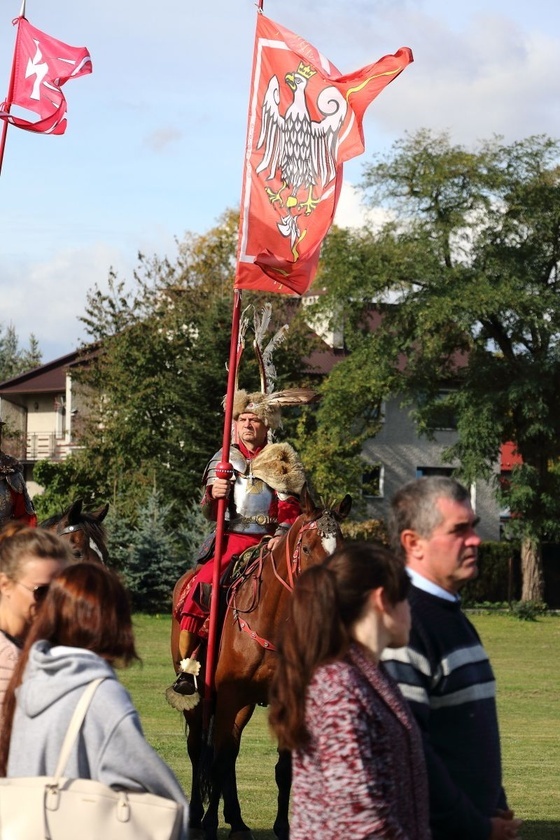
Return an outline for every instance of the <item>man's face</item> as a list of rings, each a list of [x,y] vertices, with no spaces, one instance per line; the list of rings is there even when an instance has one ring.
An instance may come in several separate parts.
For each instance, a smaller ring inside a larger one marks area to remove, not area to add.
[[[267,428],[263,421],[258,418],[254,413],[242,413],[238,418],[236,422],[238,438],[251,452],[265,444],[267,437]]]
[[[481,541],[475,530],[479,520],[475,515],[469,502],[460,503],[446,498],[439,498],[436,503],[443,519],[428,538],[416,536],[416,543],[411,550],[410,565],[421,574],[447,591],[456,594],[466,582],[476,577],[478,573],[477,557],[479,545]]]

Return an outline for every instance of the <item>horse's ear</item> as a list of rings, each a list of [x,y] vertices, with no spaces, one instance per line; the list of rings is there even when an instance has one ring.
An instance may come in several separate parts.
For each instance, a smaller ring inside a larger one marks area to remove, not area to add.
[[[71,505],[68,511],[67,518],[69,524],[75,524],[79,521],[81,512],[82,511],[83,501],[82,499],[76,499]]]
[[[98,523],[101,523],[106,517],[109,510],[109,503],[106,504],[97,510],[98,511],[91,512],[90,516],[91,515],[96,519]]]
[[[310,490],[309,486],[306,482],[303,486],[300,495],[300,502],[301,508],[303,513],[310,515],[318,508],[313,497]]]
[[[337,515],[340,520],[344,520],[349,514],[351,510],[352,504],[352,497],[347,493],[342,500],[335,506],[334,511]]]

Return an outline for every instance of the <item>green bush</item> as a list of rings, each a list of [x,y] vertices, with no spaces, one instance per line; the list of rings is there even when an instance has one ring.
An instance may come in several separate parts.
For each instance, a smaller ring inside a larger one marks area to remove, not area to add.
[[[520,620],[527,621],[537,621],[537,616],[546,614],[547,610],[547,606],[543,602],[537,601],[517,601],[511,605],[511,613]]]
[[[381,520],[370,519],[363,521],[345,521],[342,525],[342,532],[345,539],[350,540],[356,540],[375,541],[380,542],[385,545],[388,545],[388,537],[385,523]]]

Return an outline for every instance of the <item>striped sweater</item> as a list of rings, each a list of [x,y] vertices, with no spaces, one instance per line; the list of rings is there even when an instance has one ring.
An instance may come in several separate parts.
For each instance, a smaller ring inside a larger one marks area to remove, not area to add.
[[[506,805],[501,779],[501,756],[495,696],[495,680],[489,660],[476,630],[461,610],[459,602],[448,601],[412,586],[409,599],[412,613],[412,630],[408,647],[385,651],[383,656],[387,668],[397,681],[419,724],[423,735],[430,791],[431,826],[434,840],[488,840],[491,833],[490,817]]]

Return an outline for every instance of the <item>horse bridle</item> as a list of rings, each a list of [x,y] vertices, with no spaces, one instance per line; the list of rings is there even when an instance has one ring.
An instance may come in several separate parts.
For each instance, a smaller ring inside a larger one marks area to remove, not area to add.
[[[320,517],[304,524],[299,531],[294,549],[290,553],[289,538],[289,531],[286,541],[286,564],[288,576],[288,582],[281,576],[274,560],[273,552],[269,550],[270,559],[275,577],[291,594],[295,585],[295,580],[301,572],[301,547],[304,534],[312,530],[317,530],[320,537],[334,536],[338,532],[335,516],[329,511],[323,511]],[[264,648],[271,651],[276,651],[275,645],[262,637],[252,630],[246,620],[239,615],[239,610],[235,607],[232,596],[230,603],[235,617],[242,631],[249,634],[254,640]],[[261,570],[266,547],[261,550],[257,563]],[[251,612],[251,608],[245,612]]]
[[[61,530],[57,530],[57,535],[61,537],[70,534],[80,531],[84,532],[88,537],[86,530],[83,525],[79,524],[67,526]],[[89,536],[89,546],[98,556],[101,562],[105,564],[104,558],[100,548],[93,538],[94,537]]]

